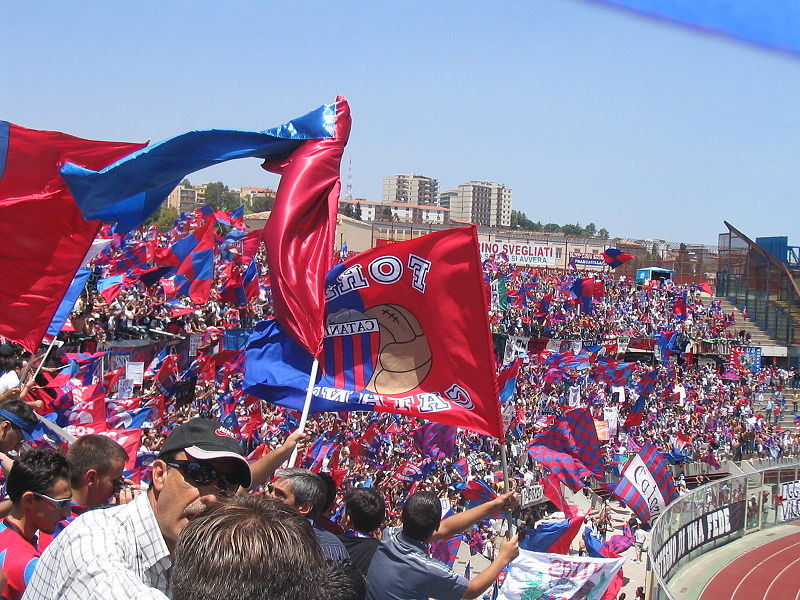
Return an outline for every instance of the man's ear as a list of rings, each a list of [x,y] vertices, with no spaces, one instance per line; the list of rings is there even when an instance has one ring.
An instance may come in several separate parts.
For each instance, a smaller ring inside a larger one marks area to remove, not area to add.
[[[302,515],[306,517],[312,512],[313,506],[311,502],[303,502],[295,505],[296,510]]]
[[[95,487],[99,481],[99,476],[98,472],[94,469],[90,469],[86,471],[82,478],[85,483],[87,487]]]
[[[164,486],[168,470],[167,464],[162,459],[157,459],[152,464],[152,483],[155,493],[158,494]]]

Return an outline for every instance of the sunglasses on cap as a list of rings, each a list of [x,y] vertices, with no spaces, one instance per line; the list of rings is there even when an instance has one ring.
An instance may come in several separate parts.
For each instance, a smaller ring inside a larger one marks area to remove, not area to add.
[[[212,485],[224,494],[231,495],[235,494],[239,487],[239,483],[230,479],[227,475],[220,473],[207,462],[195,460],[175,460],[167,461],[166,464],[179,469],[186,479],[196,486],[207,486]]]
[[[59,510],[64,510],[71,507],[72,497],[61,499],[55,499],[43,494],[31,491],[33,494],[37,496],[50,502],[53,506]]]

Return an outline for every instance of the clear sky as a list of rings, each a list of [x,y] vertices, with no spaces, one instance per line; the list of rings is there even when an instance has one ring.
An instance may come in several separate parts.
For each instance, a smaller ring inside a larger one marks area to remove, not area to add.
[[[503,2],[196,1],[3,2],[3,33],[0,37],[0,118],[36,129],[54,129],[88,138],[157,141],[192,129],[229,128],[256,130],[271,128],[345,93],[351,105],[354,126],[342,173],[347,180],[347,158],[352,160],[352,195],[378,201],[383,176],[413,172],[437,178],[443,191],[470,179],[499,181],[513,188],[513,205],[534,220],[598,225],[619,236],[714,243],[726,219],[749,235],[789,235],[791,243],[800,244],[800,117],[800,60],[576,0],[507,0]],[[193,183],[221,180],[232,187],[276,185],[276,178],[262,171],[257,160],[239,160],[194,174]]]

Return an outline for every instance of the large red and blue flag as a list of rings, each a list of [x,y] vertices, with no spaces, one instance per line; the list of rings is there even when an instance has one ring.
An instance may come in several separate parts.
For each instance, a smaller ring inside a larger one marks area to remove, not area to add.
[[[498,397],[493,348],[488,321],[488,299],[483,287],[475,229],[469,227],[433,233],[411,240],[369,250],[346,260],[332,269],[327,280],[327,334],[321,360],[323,369],[314,388],[310,412],[365,410],[405,414],[497,437],[503,436]],[[294,410],[302,410],[313,357],[296,345],[274,320],[259,322],[246,350],[245,390],[249,393]]]

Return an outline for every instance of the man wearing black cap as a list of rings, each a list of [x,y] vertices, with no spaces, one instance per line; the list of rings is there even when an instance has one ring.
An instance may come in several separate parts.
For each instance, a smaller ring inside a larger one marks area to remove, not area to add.
[[[30,600],[61,599],[67,600],[136,598],[141,599],[166,599],[171,556],[179,535],[191,518],[201,514],[220,500],[250,486],[252,472],[233,433],[217,421],[194,419],[173,430],[152,466],[152,484],[147,494],[142,494],[129,504],[87,513],[66,528],[44,552],[24,597]]]

